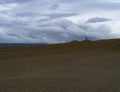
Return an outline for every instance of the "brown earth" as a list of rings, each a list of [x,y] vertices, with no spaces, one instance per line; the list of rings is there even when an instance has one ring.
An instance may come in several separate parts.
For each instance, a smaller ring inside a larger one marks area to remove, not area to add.
[[[120,40],[118,39],[110,39],[112,40],[92,41],[84,41],[80,42],[76,41],[73,41],[69,43],[57,44],[45,46],[31,47],[10,47],[0,48],[0,92],[120,92]]]

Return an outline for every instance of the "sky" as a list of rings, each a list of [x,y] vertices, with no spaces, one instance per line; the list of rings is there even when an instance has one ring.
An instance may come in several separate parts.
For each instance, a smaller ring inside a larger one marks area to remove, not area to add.
[[[66,42],[74,40],[82,40],[86,37],[93,40],[108,39],[116,38],[120,38],[120,0],[0,0],[0,43],[59,43]]]

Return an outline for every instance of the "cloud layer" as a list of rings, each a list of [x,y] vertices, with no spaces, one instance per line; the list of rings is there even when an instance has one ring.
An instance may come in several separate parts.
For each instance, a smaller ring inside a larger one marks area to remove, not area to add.
[[[94,17],[96,18],[91,18],[86,22],[89,23],[95,23],[104,22],[111,21],[111,19],[106,18]]]
[[[102,1],[92,0],[75,0],[73,3],[73,0],[44,0],[1,0],[0,3],[0,43],[54,43],[65,42],[73,40],[83,40],[86,36],[90,38],[91,39],[105,39],[116,38],[120,38],[120,34],[119,27],[120,25],[119,20],[120,20],[118,15],[120,14],[119,8],[120,2],[117,0]],[[118,7],[114,6],[117,5]],[[106,7],[107,4],[107,9]]]

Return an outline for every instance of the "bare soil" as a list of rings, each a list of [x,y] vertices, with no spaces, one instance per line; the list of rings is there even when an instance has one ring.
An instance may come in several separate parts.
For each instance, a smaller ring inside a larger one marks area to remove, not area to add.
[[[75,41],[69,43],[50,45],[46,46],[28,47],[10,47],[0,48],[0,92],[120,92],[120,40],[115,39],[117,40],[107,40],[91,42],[92,41],[85,41],[81,42]]]

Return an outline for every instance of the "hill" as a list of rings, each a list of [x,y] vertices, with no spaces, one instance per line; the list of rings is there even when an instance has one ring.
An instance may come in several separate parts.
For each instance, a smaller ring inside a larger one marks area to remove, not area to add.
[[[43,43],[37,44],[39,43],[0,43],[0,47],[6,47],[19,46],[44,46],[48,44]]]
[[[3,92],[119,92],[120,90],[120,39],[111,39],[111,40],[89,41],[90,40],[80,41],[74,41],[66,43],[57,44],[42,46],[16,46],[0,48],[0,91]]]
[[[0,48],[0,56],[3,56],[2,54],[7,54],[5,55],[4,56],[10,55],[10,56],[12,55],[19,56],[23,55],[22,56],[26,55],[24,56],[29,55],[27,56],[32,55],[32,56],[35,55],[44,55],[63,54],[67,53],[65,54],[70,53],[68,54],[72,53],[89,52],[97,51],[95,52],[100,51],[98,52],[102,51],[100,52],[105,51],[120,51],[120,39],[110,39],[112,40],[107,40],[91,41],[88,40],[84,41],[72,41],[67,43],[55,44],[50,45],[36,46],[32,45],[34,46],[22,46],[22,47],[18,45],[19,46],[12,46],[8,47]]]

